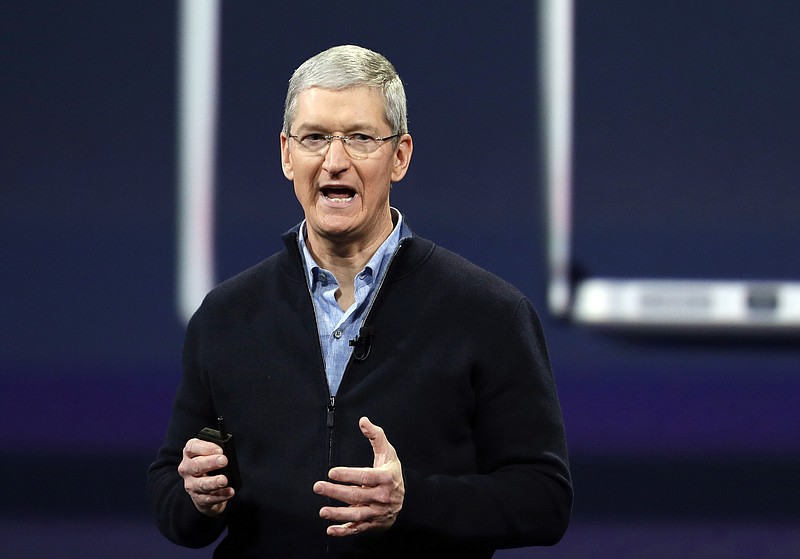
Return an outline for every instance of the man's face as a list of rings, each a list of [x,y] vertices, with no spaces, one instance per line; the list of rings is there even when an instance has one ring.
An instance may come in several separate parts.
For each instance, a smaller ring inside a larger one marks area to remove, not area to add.
[[[389,204],[390,183],[403,179],[409,165],[412,151],[412,141],[409,135],[403,135],[396,146],[393,141],[385,141],[365,159],[352,159],[341,140],[333,139],[324,156],[302,152],[296,140],[281,133],[282,166],[285,176],[294,183],[295,195],[303,208],[307,222],[309,241],[319,237],[342,244],[353,243],[360,245],[381,241],[391,223]],[[296,115],[290,129],[291,135],[302,137],[312,133],[338,135],[360,133],[375,137],[391,136],[393,132],[384,118],[382,98],[378,92],[368,87],[356,87],[344,90],[308,89],[298,95]]]

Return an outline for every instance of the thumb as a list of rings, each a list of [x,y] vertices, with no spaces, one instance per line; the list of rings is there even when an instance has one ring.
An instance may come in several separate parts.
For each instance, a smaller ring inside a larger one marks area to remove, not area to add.
[[[369,440],[373,450],[374,456],[374,460],[373,467],[379,467],[393,460],[397,460],[397,455],[395,449],[389,442],[382,428],[374,424],[366,417],[362,417],[359,421],[359,426],[363,434]]]

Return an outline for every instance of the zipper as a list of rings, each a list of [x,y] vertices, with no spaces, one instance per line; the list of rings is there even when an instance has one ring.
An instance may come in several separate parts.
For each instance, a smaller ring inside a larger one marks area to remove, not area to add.
[[[326,423],[329,428],[333,428],[333,411],[335,404],[335,396],[331,395],[326,373],[324,356],[319,339],[318,324],[319,323],[316,309],[307,274],[306,273],[302,253],[298,245],[298,250],[300,253],[300,262],[303,273],[311,307],[314,320],[314,330],[316,334],[315,338],[323,376],[323,381],[325,385],[328,396],[327,413],[327,419]],[[303,234],[301,232],[297,234]]]
[[[335,400],[335,396],[331,395],[329,397],[329,402],[327,408],[327,428],[333,428],[334,424]]]
[[[328,450],[327,465],[329,470],[333,465],[333,431],[335,424],[335,414],[336,396],[331,394],[326,374],[324,357],[319,340],[318,330],[317,332],[317,344],[322,365],[323,378],[328,396],[328,401],[326,405],[326,424],[328,431]],[[401,238],[396,248],[393,252],[387,265],[386,269],[366,310],[364,316],[361,326],[363,328],[380,293],[383,285],[393,262],[403,245],[404,238]],[[314,317],[315,330],[317,330],[318,319],[307,275],[304,274],[306,278],[306,282],[307,292],[311,301],[312,310]],[[326,540],[325,552],[326,556],[330,554],[330,542]],[[352,361],[352,355],[346,367],[343,375],[343,379]]]
[[[331,468],[333,447],[333,437],[332,435],[334,422],[335,400],[335,396],[330,394],[330,389],[327,379],[324,356],[319,339],[318,326],[318,318],[307,274],[305,272],[304,262],[302,256],[299,245],[298,250],[300,253],[300,264],[305,278],[305,282],[314,320],[314,328],[316,344],[318,349],[319,362],[321,365],[322,378],[328,395],[328,401],[326,411],[327,439],[327,469],[325,474]],[[330,543],[328,537],[323,535],[325,539],[324,547],[326,556],[330,556]],[[330,499],[326,499],[326,504],[330,504]]]
[[[326,412],[326,424],[328,428],[328,468],[333,467],[332,459],[333,447],[333,430],[335,423],[335,410],[336,396],[330,394],[330,389],[328,389],[328,400]],[[374,294],[365,312],[361,327],[363,328],[369,317],[372,309],[376,301],[379,296],[383,285],[393,262],[396,256],[399,252],[403,244],[402,238],[393,252]],[[346,375],[347,371],[353,358],[351,353],[350,360],[345,368],[343,375],[343,380]],[[324,368],[324,358],[323,360],[323,370]],[[316,310],[314,310],[315,314],[316,321]]]
[[[328,429],[328,468],[333,467],[332,459],[333,451],[333,431],[335,424],[335,412],[336,396],[331,394],[328,385],[326,376],[325,381],[328,393],[328,401],[326,405],[326,425]],[[361,324],[362,329],[367,321],[374,305],[381,292],[382,288],[393,262],[403,245],[403,239],[401,239],[391,256],[385,270],[364,314],[364,318]],[[317,322],[316,310],[313,303],[313,298],[307,281],[307,287],[309,296],[312,300],[312,307],[315,319],[315,326]],[[343,374],[343,380],[346,374],[352,360],[352,354]],[[320,348],[320,355],[322,356],[323,370],[323,374],[325,374],[324,357]]]
[[[327,459],[328,471],[332,466],[333,440],[334,415],[335,409],[335,396],[330,394],[330,389],[328,389],[329,395],[329,401],[327,407],[327,412],[326,421],[328,436],[328,455]],[[326,536],[325,539],[325,556],[329,557],[331,553],[330,543],[330,538]],[[331,499],[326,497],[326,505],[331,505]],[[327,384],[327,377],[326,379],[326,386]]]

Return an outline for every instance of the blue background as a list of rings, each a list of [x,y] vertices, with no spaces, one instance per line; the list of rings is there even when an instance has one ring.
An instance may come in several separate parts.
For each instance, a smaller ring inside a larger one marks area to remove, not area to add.
[[[279,235],[302,218],[290,184],[280,172],[278,143],[286,81],[300,62],[333,44],[356,43],[380,51],[396,65],[406,85],[415,151],[410,173],[392,194],[394,202],[416,231],[520,286],[542,313],[568,430],[576,489],[575,522],[562,544],[551,550],[503,552],[508,557],[783,557],[800,552],[800,353],[797,340],[707,340],[619,338],[556,321],[545,310],[545,248],[536,88],[536,15],[533,2],[458,3],[413,1],[389,5],[356,1],[276,3],[247,0],[223,5],[216,248],[218,278],[228,277],[279,249]],[[148,518],[144,494],[145,470],[161,441],[178,377],[183,328],[175,306],[176,7],[173,2],[40,1],[4,0],[0,7],[0,411],[6,420],[0,471],[7,487],[0,502],[0,533],[11,557],[76,557],[91,556],[209,557],[211,552],[180,550],[162,539]],[[575,260],[578,271],[593,275],[798,279],[800,131],[800,5],[793,1],[730,1],[576,2]]]

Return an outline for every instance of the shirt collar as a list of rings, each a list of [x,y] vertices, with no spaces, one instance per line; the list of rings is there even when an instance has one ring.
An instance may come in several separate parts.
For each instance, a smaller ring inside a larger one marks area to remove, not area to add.
[[[360,273],[368,273],[375,278],[380,277],[389,260],[388,256],[394,252],[401,240],[401,233],[407,229],[403,227],[403,216],[396,208],[390,207],[391,214],[395,222],[393,230],[373,255]],[[322,269],[315,261],[308,248],[305,237],[307,233],[306,220],[302,220],[298,227],[298,244],[303,260],[308,284],[312,292],[316,290]]]

